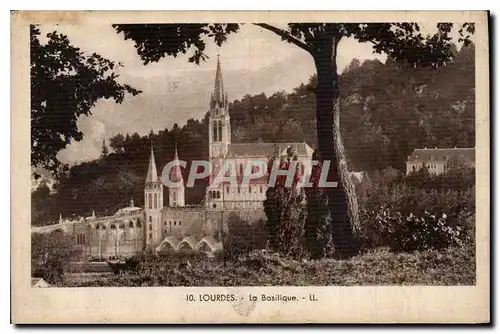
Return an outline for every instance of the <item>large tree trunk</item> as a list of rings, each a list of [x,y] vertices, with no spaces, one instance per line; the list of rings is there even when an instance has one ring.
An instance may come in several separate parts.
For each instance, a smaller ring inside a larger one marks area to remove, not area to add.
[[[332,222],[332,236],[336,252],[342,257],[349,257],[359,252],[359,243],[356,236],[358,224],[358,212],[357,201],[353,183],[348,172],[344,148],[340,132],[339,101],[339,86],[336,61],[336,57],[338,41],[333,38],[326,41],[324,46],[314,57],[317,70],[316,107],[318,150],[322,160],[331,160],[327,181],[338,182],[338,187],[324,189],[325,193],[328,198],[328,205]]]

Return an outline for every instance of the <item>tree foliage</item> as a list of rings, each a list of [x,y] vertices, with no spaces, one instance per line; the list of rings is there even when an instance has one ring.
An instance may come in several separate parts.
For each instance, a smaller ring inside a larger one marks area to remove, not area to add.
[[[287,176],[278,176],[274,186],[269,186],[266,193],[266,199],[264,202],[264,210],[267,219],[266,223],[269,239],[269,246],[272,250],[276,251],[285,256],[299,257],[303,254],[304,250],[303,244],[304,226],[307,213],[306,210],[304,189],[298,186],[300,175],[301,166],[297,159],[297,153],[290,148],[285,157],[274,156],[269,161],[268,172],[269,176],[276,163],[282,171],[291,168],[295,168],[292,181],[287,181]]]
[[[33,167],[42,167],[55,172],[62,166],[56,154],[74,140],[79,141],[83,138],[83,133],[77,129],[77,121],[80,116],[88,116],[99,99],[113,99],[118,103],[122,102],[127,92],[136,95],[139,91],[126,84],[120,84],[118,80],[117,67],[122,66],[97,54],[86,55],[78,48],[72,45],[67,36],[54,32],[47,34],[48,41],[44,44],[40,39],[40,30],[33,24],[30,28],[31,84],[31,162]]]
[[[35,277],[40,277],[53,284],[61,282],[66,266],[70,259],[73,251],[73,241],[71,237],[63,232],[56,231],[48,234],[42,234],[34,233],[31,237],[31,265],[32,275]]]

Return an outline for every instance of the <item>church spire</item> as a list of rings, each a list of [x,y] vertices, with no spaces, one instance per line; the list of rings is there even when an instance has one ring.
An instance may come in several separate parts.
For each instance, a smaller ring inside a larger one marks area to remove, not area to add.
[[[183,179],[181,169],[179,164],[176,164],[171,170],[170,179],[171,181],[176,182],[183,181]],[[174,161],[177,162],[179,161],[177,149],[177,143],[175,143],[175,150],[174,157]]]
[[[153,150],[153,146],[151,144],[151,150],[149,162],[147,175],[146,180],[146,182],[157,182],[158,180],[158,174],[155,162],[154,154]]]
[[[220,104],[218,105],[224,106],[226,101],[225,100],[224,88],[223,83],[221,67],[220,62],[219,56],[218,54],[217,63],[216,75],[215,79],[214,90],[212,98],[212,102],[215,104]]]

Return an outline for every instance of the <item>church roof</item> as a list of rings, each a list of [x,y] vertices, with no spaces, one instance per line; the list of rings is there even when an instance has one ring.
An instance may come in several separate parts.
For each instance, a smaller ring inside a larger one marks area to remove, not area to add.
[[[140,211],[142,209],[139,207],[126,207],[121,209],[120,209],[113,215],[117,216],[116,215],[128,214]]]
[[[292,147],[296,150],[299,156],[307,156],[312,155],[313,151],[311,147],[305,142],[298,143],[245,143],[229,144],[227,155],[227,157],[245,156],[256,157],[268,157],[272,155],[277,148],[281,156],[286,153],[287,148]]]
[[[453,158],[453,159],[464,158],[472,162],[476,161],[475,160],[475,148],[437,148],[431,149],[426,148],[422,149],[415,149],[409,157],[408,160],[411,161],[428,161],[432,160],[445,161],[448,159]]]
[[[146,182],[157,182],[158,180],[158,174],[157,170],[154,155],[153,148],[151,145],[151,149],[149,162],[147,174],[146,178]]]

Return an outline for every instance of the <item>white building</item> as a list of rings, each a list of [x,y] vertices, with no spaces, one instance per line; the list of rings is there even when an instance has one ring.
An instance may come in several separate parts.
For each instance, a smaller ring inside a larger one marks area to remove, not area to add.
[[[437,148],[431,149],[426,148],[422,149],[415,149],[408,158],[407,162],[406,175],[419,170],[425,166],[427,167],[431,175],[438,175],[444,173],[450,160],[462,160],[468,163],[472,166],[474,166],[475,158],[475,148]]]

